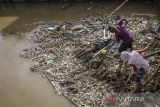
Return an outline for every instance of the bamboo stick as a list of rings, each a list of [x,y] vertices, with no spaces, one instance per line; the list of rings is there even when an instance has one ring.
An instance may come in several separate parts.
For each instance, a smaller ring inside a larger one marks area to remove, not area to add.
[[[107,18],[110,17],[117,11],[127,2],[129,1],[127,0],[125,0],[122,4],[117,7],[113,12],[109,14]]]
[[[156,51],[152,53],[146,55],[143,57],[147,58],[160,53],[160,50]]]
[[[74,107],[79,107],[77,104],[70,100],[67,96],[62,93],[60,94],[63,96],[70,102],[74,105],[76,106]],[[46,72],[43,72],[50,83],[55,90],[55,87],[52,83],[51,79],[50,78]]]

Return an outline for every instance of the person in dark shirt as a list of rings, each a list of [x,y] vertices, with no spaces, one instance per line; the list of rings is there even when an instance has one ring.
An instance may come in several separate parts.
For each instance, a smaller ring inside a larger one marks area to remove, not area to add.
[[[112,25],[108,27],[108,29],[111,33],[115,33],[115,37],[117,41],[118,42],[122,41],[122,42],[118,50],[120,53],[124,51],[125,51],[130,48],[131,50],[132,48],[133,37],[132,33],[126,30],[125,27],[127,23],[128,22],[124,19],[120,20],[118,20],[115,25],[116,26],[112,26]],[[126,22],[124,26],[123,27],[124,21]]]

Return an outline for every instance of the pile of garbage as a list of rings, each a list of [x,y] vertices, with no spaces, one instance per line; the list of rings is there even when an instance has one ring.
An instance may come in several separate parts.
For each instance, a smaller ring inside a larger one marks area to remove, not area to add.
[[[113,16],[107,19],[103,16],[96,15],[96,16],[85,17],[81,19],[72,22],[41,24],[32,31],[25,35],[28,40],[32,43],[32,47],[24,49],[20,56],[30,59],[35,62],[34,66],[30,68],[31,71],[36,72],[41,72],[45,74],[48,78],[56,90],[57,94],[62,94],[76,105],[80,107],[83,106],[87,107],[102,106],[102,99],[110,93],[125,93],[130,92],[136,90],[132,81],[131,81],[126,84],[127,79],[130,74],[130,68],[126,65],[120,65],[118,58],[113,57],[113,53],[117,51],[117,46],[113,47],[109,53],[104,57],[99,59],[94,57],[94,53],[90,50],[94,48],[96,43],[100,43],[105,40],[108,45],[114,38],[110,37],[104,38],[104,30],[105,28],[107,33],[107,26],[110,24],[114,24],[116,20],[116,16]],[[152,47],[144,55],[149,62],[151,66],[150,70],[146,75],[144,81],[148,81],[153,74],[156,70],[160,61],[160,55],[156,53],[154,55],[153,53],[160,50],[160,43],[157,34],[151,32],[147,32],[143,29],[151,28],[156,29],[158,23],[155,23],[151,20],[143,17],[133,16],[124,16],[128,21],[126,29],[134,33],[134,42],[133,46],[137,48],[143,48],[149,43],[154,41]],[[144,93],[156,92],[160,93],[160,72],[158,72],[154,78],[150,80],[148,84],[143,88],[140,91]],[[95,51],[95,53],[102,48],[102,46]],[[84,56],[83,58],[77,57],[80,55]],[[88,52],[87,55],[85,52]],[[81,53],[85,53],[84,55]]]

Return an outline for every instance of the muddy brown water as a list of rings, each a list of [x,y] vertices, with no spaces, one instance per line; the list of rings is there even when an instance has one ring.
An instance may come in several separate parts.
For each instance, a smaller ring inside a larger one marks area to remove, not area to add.
[[[2,37],[1,35],[0,40],[0,107],[58,107],[73,107],[67,100],[62,97],[55,94],[54,95],[53,89],[48,82],[48,80],[43,78],[43,76],[29,71],[29,68],[32,64],[29,60],[21,58],[18,55],[21,50],[28,45],[27,41],[23,40],[23,38],[16,37],[12,36],[8,36]]]
[[[52,4],[52,3],[25,4],[21,3],[11,4],[0,4],[0,107],[73,107],[73,105],[67,100],[64,97],[56,95],[53,90],[47,79],[43,78],[44,76],[29,71],[29,67],[34,63],[26,59],[20,58],[18,55],[24,47],[30,46],[28,42],[24,38],[17,35],[17,32],[26,32],[30,31],[34,28],[33,23],[38,22],[55,22],[69,21],[93,14],[106,14],[111,12],[114,8],[118,6],[119,2],[114,2],[116,3],[110,2],[112,3],[80,3],[74,4],[69,8],[61,9],[69,4],[56,3]],[[134,13],[147,14],[151,16],[149,17],[154,17],[154,15],[158,15],[159,6],[153,4],[147,3],[138,4],[135,2],[133,3],[128,3],[118,11],[118,14],[130,14]],[[92,8],[93,4],[96,7]]]

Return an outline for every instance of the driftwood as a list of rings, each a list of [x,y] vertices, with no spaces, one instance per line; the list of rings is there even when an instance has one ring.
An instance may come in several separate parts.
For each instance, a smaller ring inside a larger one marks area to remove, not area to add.
[[[132,92],[135,93],[146,86],[157,74],[160,69],[160,62],[156,70],[152,76],[149,80],[144,83],[146,84],[144,84]]]
[[[133,71],[132,71],[127,80],[125,83],[123,90],[122,88],[122,93],[124,91],[125,87],[126,87],[128,82],[129,82],[131,78],[134,73]]]
[[[160,38],[155,36],[154,37],[155,39],[160,41]]]
[[[157,54],[160,54],[160,50],[157,51],[144,56],[146,58],[150,57]]]
[[[52,82],[51,78],[49,76],[46,72],[43,72],[46,77],[53,88],[55,89],[55,87]],[[61,93],[62,97],[63,96],[76,107],[80,107],[79,106],[68,98],[65,94]]]

